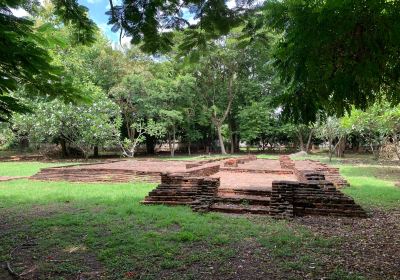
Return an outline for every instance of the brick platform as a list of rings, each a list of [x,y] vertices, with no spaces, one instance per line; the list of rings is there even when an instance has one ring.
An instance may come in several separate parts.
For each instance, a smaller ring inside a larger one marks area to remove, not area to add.
[[[350,198],[339,191],[335,186],[343,186],[345,181],[340,175],[338,170],[318,162],[310,161],[303,161],[299,165],[285,155],[278,160],[264,160],[252,158],[238,158],[226,160],[213,168],[209,167],[202,177],[193,177],[194,173],[187,172],[179,174],[163,174],[162,183],[146,197],[143,204],[189,205],[195,211],[210,211],[240,214],[246,213],[270,215],[276,218],[290,218],[295,216],[312,215],[325,215],[359,217],[366,217],[365,211]]]
[[[264,214],[279,218],[287,218],[306,215],[327,215],[361,217],[366,217],[365,211],[355,203],[353,199],[341,193],[338,189],[349,184],[340,175],[338,169],[316,161],[294,161],[287,156],[281,156],[279,160],[263,159],[257,159],[253,156],[235,158],[199,161],[124,160],[102,163],[49,168],[44,169],[30,178],[36,180],[63,180],[79,182],[121,182],[142,181],[159,184],[157,188],[150,192],[142,204],[188,205],[195,211],[213,211],[239,214],[243,213]]]

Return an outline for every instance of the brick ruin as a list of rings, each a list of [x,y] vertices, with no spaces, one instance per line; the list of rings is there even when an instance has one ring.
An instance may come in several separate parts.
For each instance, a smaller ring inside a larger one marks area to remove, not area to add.
[[[257,159],[254,155],[234,158],[217,158],[209,160],[193,161],[171,161],[151,159],[135,160],[124,160],[46,168],[30,178],[34,180],[58,180],[78,182],[130,182],[135,181],[155,183],[159,185],[144,198],[143,204],[188,205],[195,211],[202,212],[210,211],[240,214],[246,213],[270,215],[277,218],[287,218],[306,215],[327,215],[357,217],[366,217],[366,212],[349,197],[343,194],[339,189],[349,184],[340,175],[338,169],[317,161],[305,160],[293,160],[288,156],[281,156],[279,160],[265,159]]]
[[[199,177],[200,173],[164,173],[161,178],[161,184],[148,195],[142,203],[147,204],[188,205],[195,211],[207,212],[211,211],[240,214],[244,213],[263,214],[272,216],[276,218],[290,218],[295,216],[312,215],[325,215],[355,217],[367,217],[366,212],[349,197],[340,192],[338,188],[348,184],[344,179],[340,177],[338,169],[330,167],[319,162],[314,162],[306,167],[316,167],[311,170],[305,169],[287,156],[283,156],[279,158],[280,169],[264,169],[259,170],[240,167],[248,161],[255,161],[255,157],[246,157],[226,160],[212,168],[208,167],[204,173],[208,175]],[[246,188],[222,188],[219,174],[223,173],[238,174],[243,173],[271,175],[282,176],[293,175],[296,180],[273,180],[270,187],[264,187],[254,186]]]

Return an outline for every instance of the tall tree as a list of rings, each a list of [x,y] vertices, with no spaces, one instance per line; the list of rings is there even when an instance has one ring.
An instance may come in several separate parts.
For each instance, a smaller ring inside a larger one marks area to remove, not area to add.
[[[236,93],[236,84],[238,72],[238,65],[235,57],[235,53],[231,50],[225,49],[219,46],[215,46],[212,52],[200,59],[199,64],[195,69],[194,73],[198,83],[199,92],[199,97],[202,98],[204,109],[208,112],[210,120],[216,128],[222,155],[226,153],[222,131],[222,127],[230,112]]]
[[[390,102],[396,103],[400,101],[400,62],[397,58],[400,52],[400,2],[387,0],[352,0],[340,1],[332,0],[324,1],[314,0],[310,1],[296,0],[274,0],[266,2],[263,14],[259,14],[260,21],[265,23],[268,27],[280,34],[281,38],[275,45],[274,57],[275,65],[282,82],[286,87],[285,93],[279,99],[285,112],[297,121],[304,122],[315,119],[319,109],[335,114],[341,115],[350,110],[353,104],[356,108],[366,109],[384,94]]]

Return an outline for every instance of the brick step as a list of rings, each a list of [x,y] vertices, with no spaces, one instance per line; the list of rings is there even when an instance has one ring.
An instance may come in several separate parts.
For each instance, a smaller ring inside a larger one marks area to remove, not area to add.
[[[215,202],[232,204],[243,205],[247,205],[245,204],[252,205],[258,205],[269,206],[270,204],[270,197],[254,196],[219,196],[214,199]]]
[[[152,196],[146,196],[145,199],[147,201],[178,201],[189,202],[193,201],[193,197],[187,196],[156,196],[150,195]]]
[[[189,190],[188,191],[182,190],[168,190],[170,191],[164,190],[160,190],[157,189],[150,191],[149,195],[154,196],[152,195],[161,196],[167,195],[168,196],[176,195],[180,196],[185,195],[189,196],[190,195],[196,195],[197,193],[197,191]]]
[[[192,203],[177,201],[150,201],[144,200],[140,202],[142,203],[140,204],[153,205],[168,205],[172,206],[179,205],[188,205]]]
[[[234,194],[233,195],[246,195],[255,196],[271,196],[271,190],[250,189],[237,189],[231,188],[233,189],[227,188],[219,188],[218,191],[218,195],[221,196]]]
[[[66,174],[59,174],[55,175],[42,175],[32,176],[32,178],[87,178],[91,177],[96,178],[106,178],[110,177],[127,178],[142,177],[146,177],[144,176],[130,175],[126,175],[122,176],[117,174],[79,174],[74,175]]]
[[[245,214],[243,213],[260,214],[269,215],[270,213],[270,208],[267,206],[244,205],[227,204],[223,203],[222,203],[216,203],[212,205],[208,208],[212,211],[226,213]]]
[[[170,190],[171,189],[189,189],[195,187],[196,187],[200,184],[196,183],[186,184],[167,184],[161,183],[157,188],[161,190],[162,189]]]
[[[248,169],[233,167],[222,167],[221,166],[220,171],[229,172],[251,173],[264,174],[271,174],[288,175],[293,174],[293,171],[288,169],[278,169],[274,170],[272,169],[266,170]]]
[[[59,174],[55,175],[55,174],[50,175],[42,174],[38,174],[29,178],[33,180],[50,181],[61,181],[84,182],[125,182],[138,181],[158,183],[160,179],[153,176],[142,176],[133,174],[131,175],[126,175],[122,176],[117,174],[86,174],[88,175],[83,174],[69,175],[63,174]]]

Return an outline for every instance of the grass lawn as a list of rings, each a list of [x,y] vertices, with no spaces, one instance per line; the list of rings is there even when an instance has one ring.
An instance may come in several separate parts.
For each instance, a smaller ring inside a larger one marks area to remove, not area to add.
[[[35,279],[310,279],[325,277],[329,279],[386,279],[370,277],[373,269],[345,265],[337,261],[339,256],[348,254],[346,247],[348,235],[326,234],[319,229],[324,220],[318,216],[314,226],[310,226],[311,220],[280,221],[261,216],[236,216],[213,213],[201,214],[194,213],[186,207],[146,206],[139,203],[155,185],[142,183],[110,184],[92,184],[61,182],[40,182],[23,179],[0,183],[0,263],[9,262],[16,273],[25,273]],[[342,166],[341,170],[353,186],[344,191],[370,210],[379,207],[389,212],[400,204],[400,188],[393,187],[393,182],[376,178],[358,167]],[[30,162],[26,163],[0,163],[0,175],[31,175],[40,168],[54,165]],[[7,271],[0,269],[0,279],[10,279]],[[331,220],[327,220],[327,229],[331,230]],[[356,259],[352,254],[350,260]]]
[[[396,186],[393,178],[398,178],[389,176],[394,174],[393,167],[371,166],[355,166],[343,165],[339,166],[341,174],[349,181],[351,187],[343,189],[343,192],[353,197],[358,203],[367,208],[400,209],[400,187]],[[400,168],[396,168],[397,176],[400,176]]]
[[[55,163],[33,162],[0,162],[0,176],[30,176],[36,174],[40,169],[45,168],[56,166],[68,165],[72,163]]]

